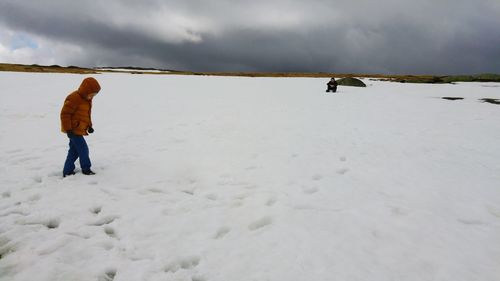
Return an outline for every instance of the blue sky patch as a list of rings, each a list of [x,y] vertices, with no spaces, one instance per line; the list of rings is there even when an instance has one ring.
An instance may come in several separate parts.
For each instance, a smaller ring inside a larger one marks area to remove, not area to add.
[[[25,34],[20,33],[16,33],[12,39],[10,47],[11,50],[14,50],[28,47],[29,48],[33,49],[37,49],[38,45],[34,39],[29,36]]]

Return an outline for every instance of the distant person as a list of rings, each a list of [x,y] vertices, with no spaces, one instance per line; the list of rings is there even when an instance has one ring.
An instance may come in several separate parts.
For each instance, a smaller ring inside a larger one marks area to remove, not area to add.
[[[328,92],[332,91],[334,94],[337,90],[337,88],[338,84],[336,80],[332,77],[330,81],[327,84],[327,88],[326,92]]]
[[[75,174],[75,166],[74,162],[79,158],[81,170],[84,175],[92,175],[96,174],[91,169],[91,162],[89,156],[89,150],[86,142],[83,136],[87,135],[94,132],[91,117],[92,99],[100,91],[101,87],[96,79],[91,77],[85,78],[78,89],[66,97],[60,116],[61,120],[61,131],[66,134],[69,139],[69,149],[63,171],[63,177]]]

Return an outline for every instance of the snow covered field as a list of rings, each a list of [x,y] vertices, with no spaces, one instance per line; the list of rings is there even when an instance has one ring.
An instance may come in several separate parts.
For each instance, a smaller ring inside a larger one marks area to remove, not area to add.
[[[368,88],[339,87],[339,94],[324,94],[326,79],[286,78],[240,78],[114,74],[95,75],[103,89],[94,100],[93,117],[95,133],[86,138],[89,143],[95,176],[78,175],[62,179],[61,172],[67,149],[67,137],[60,132],[59,114],[64,99],[87,76],[58,74],[3,73],[0,81],[0,280],[83,280],[285,281],[340,280],[381,281],[396,280],[499,281],[500,275],[500,106],[477,102],[481,98],[500,98],[500,84],[465,83],[454,85],[402,84],[364,80]],[[441,100],[441,96],[458,96],[466,99],[457,101]]]

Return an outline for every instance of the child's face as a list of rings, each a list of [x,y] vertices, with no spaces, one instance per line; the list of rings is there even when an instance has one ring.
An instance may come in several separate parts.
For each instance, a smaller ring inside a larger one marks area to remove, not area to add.
[[[97,93],[92,93],[88,94],[87,98],[88,100],[92,100],[95,95],[97,95]]]

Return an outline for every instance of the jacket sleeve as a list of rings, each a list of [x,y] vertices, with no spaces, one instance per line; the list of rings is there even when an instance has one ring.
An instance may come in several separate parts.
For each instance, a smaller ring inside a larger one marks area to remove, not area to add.
[[[64,103],[60,116],[61,120],[61,128],[63,132],[66,132],[72,130],[72,125],[71,118],[77,108],[77,104],[69,98],[67,98]]]
[[[90,103],[89,116],[89,127],[93,127],[92,122],[92,116],[91,118],[92,112],[92,102],[90,99]]]

